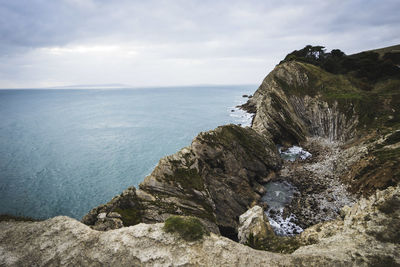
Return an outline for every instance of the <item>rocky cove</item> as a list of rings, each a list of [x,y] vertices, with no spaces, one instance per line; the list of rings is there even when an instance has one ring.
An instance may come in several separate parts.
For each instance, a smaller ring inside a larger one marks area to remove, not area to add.
[[[199,134],[190,145],[171,155],[161,159],[153,171],[137,188],[131,187],[105,204],[96,207],[83,217],[81,223],[66,217],[58,217],[41,222],[0,222],[0,264],[12,266],[45,265],[144,265],[189,266],[194,265],[217,266],[225,265],[278,266],[400,266],[400,171],[398,165],[400,158],[399,78],[393,78],[376,82],[371,90],[364,90],[360,81],[353,77],[329,72],[315,65],[296,60],[288,60],[278,65],[264,80],[253,96],[241,107],[254,115],[251,127],[227,125]],[[197,241],[188,241],[163,230],[164,222],[172,216],[194,217],[198,219],[207,234]],[[297,158],[290,154],[294,145],[303,148]],[[290,231],[278,232],[283,225],[289,225]],[[268,222],[265,212],[278,226]]]

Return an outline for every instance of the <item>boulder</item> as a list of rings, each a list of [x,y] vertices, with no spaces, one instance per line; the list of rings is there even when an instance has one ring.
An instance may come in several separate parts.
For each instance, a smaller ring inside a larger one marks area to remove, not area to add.
[[[113,212],[119,212],[124,226],[131,226],[141,222],[148,223],[164,222],[170,215],[193,216],[199,218],[209,231],[222,234],[236,239],[237,235],[238,219],[253,203],[257,203],[264,189],[260,184],[264,177],[269,177],[281,167],[281,160],[276,147],[272,142],[250,128],[243,128],[236,125],[225,125],[210,131],[201,133],[193,140],[191,145],[182,149],[175,154],[162,158],[151,174],[139,185],[139,190],[131,186],[120,195],[115,197],[108,203],[95,208],[85,215],[82,222],[97,229],[116,229],[110,227],[111,221],[98,217],[103,213],[109,214]],[[114,221],[113,227],[120,225]]]
[[[100,212],[97,217],[97,221],[95,223],[92,227],[92,229],[100,231],[105,231],[122,228],[124,225],[122,219],[122,215],[117,212],[109,212],[108,214],[105,212]]]
[[[257,205],[247,211],[239,217],[238,239],[240,243],[245,244],[251,233],[255,237],[259,239],[265,239],[272,234],[273,236],[273,230],[269,223],[264,211],[262,207]]]
[[[215,234],[206,235],[200,240],[188,242],[174,233],[168,233],[163,230],[165,224],[139,224],[109,231],[96,231],[72,218],[58,217],[38,222],[28,222],[6,221],[0,222],[0,266],[143,266],[400,266],[399,224],[400,212],[400,186],[378,192],[368,199],[363,199],[352,207],[343,210],[344,219],[319,224],[304,231],[300,238],[305,244],[289,255],[256,250]],[[259,222],[262,228],[262,207],[256,206],[241,216],[242,222]]]

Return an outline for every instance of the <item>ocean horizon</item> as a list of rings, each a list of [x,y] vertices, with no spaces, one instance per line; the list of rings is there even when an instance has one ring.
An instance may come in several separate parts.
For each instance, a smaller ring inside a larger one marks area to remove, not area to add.
[[[230,123],[249,125],[252,116],[234,107],[248,100],[241,95],[250,95],[256,90],[256,86],[195,86],[100,89],[0,89],[0,214],[6,214],[44,219],[59,215],[65,215],[79,219],[91,209],[106,202],[130,186],[136,186],[153,170],[160,158],[169,155],[190,144],[191,140],[200,132],[214,129],[218,126]]]

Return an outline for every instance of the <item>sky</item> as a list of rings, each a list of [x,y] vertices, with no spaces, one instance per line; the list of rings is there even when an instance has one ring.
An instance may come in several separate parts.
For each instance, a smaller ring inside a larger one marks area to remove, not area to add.
[[[308,44],[325,46],[329,50],[338,48],[348,54],[370,49],[400,44],[400,0],[328,0],[324,1],[278,0],[248,1],[200,0],[140,1],[128,0],[0,0],[0,88],[56,88],[66,86],[104,85],[137,87],[164,86],[242,84],[259,84],[263,79],[285,55]]]

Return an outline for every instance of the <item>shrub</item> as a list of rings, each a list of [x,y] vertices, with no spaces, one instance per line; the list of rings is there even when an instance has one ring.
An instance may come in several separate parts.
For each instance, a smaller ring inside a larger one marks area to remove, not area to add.
[[[141,215],[140,210],[132,208],[128,209],[124,209],[118,208],[114,210],[114,211],[120,214],[122,218],[121,219],[123,223],[124,226],[132,226],[137,224],[141,222]]]
[[[263,250],[273,252],[289,254],[293,252],[301,246],[300,242],[297,236],[279,236],[272,234],[265,238],[259,238],[251,233],[250,234],[245,245],[254,248],[252,249]]]
[[[205,233],[204,227],[198,219],[193,217],[170,216],[165,222],[163,230],[169,233],[178,233],[180,237],[188,241],[193,241],[201,239]]]
[[[314,46],[308,45],[302,49],[293,51],[292,53],[288,54],[282,62],[293,61],[293,60],[297,61],[304,62],[318,66],[329,72],[336,74],[349,74],[367,83],[374,83],[391,78],[396,79],[400,79],[400,70],[398,66],[400,61],[400,53],[386,53],[381,57],[377,52],[369,51],[351,55],[347,55],[338,49],[334,49],[330,52],[327,52],[323,46]]]

